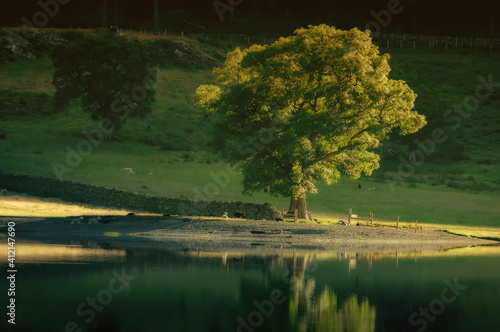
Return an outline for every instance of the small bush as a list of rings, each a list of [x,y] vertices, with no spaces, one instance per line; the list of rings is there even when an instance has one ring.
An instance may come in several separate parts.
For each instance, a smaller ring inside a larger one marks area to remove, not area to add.
[[[480,183],[475,183],[470,187],[474,190],[479,191],[495,191],[498,189],[489,183],[485,182],[478,182]]]
[[[461,183],[462,182],[449,181],[447,184],[448,187],[458,189],[467,190],[465,189],[470,189],[470,185],[469,184]]]
[[[497,164],[499,161],[499,160],[495,158],[488,157],[486,158],[476,160],[477,165],[478,164],[489,165]]]
[[[448,173],[456,175],[463,174],[466,172],[462,169],[450,169],[449,168]]]
[[[85,35],[86,34],[82,31],[70,30],[69,31],[65,31],[60,33],[59,35],[63,38],[68,40],[69,41],[73,41],[80,40],[84,39]]]
[[[446,178],[451,181],[460,181],[461,179],[461,177],[459,176],[455,176],[457,175],[449,174],[451,175],[447,175]]]
[[[152,42],[152,46],[150,50],[151,55],[160,66],[163,67],[172,66],[188,68],[193,67],[185,61],[182,61],[175,53],[176,47],[175,43],[170,40],[158,39]]]
[[[53,97],[45,93],[35,92],[25,92],[6,90],[0,90],[0,118],[4,117],[23,116],[31,116],[40,114],[42,115],[54,113],[54,106]]]
[[[191,144],[186,141],[179,139],[173,139],[162,144],[160,148],[161,151],[192,151],[193,148],[192,148]]]

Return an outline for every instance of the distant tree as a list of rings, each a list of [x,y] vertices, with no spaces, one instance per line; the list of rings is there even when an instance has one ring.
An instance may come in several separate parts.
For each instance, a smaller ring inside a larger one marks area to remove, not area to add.
[[[100,8],[100,16],[101,22],[100,22],[102,27],[106,27],[108,26],[107,19],[108,13],[108,9],[107,0],[103,0],[103,1]]]
[[[92,119],[111,122],[116,129],[121,128],[129,117],[143,117],[150,114],[155,92],[152,85],[156,79],[155,70],[150,67],[153,63],[148,46],[138,40],[122,36],[110,32],[97,35],[84,35],[56,48],[52,55],[53,63],[55,68],[53,83],[56,89],[55,98],[56,109],[61,110],[67,107],[72,99],[80,99],[84,111],[90,113]]]
[[[374,151],[392,130],[402,135],[416,132],[425,125],[425,117],[412,110],[416,95],[404,81],[389,79],[388,54],[381,55],[377,47],[373,44],[368,31],[364,32],[355,29],[344,31],[323,25],[297,29],[292,37],[282,38],[268,46],[254,45],[243,51],[238,48],[228,54],[224,68],[216,69],[220,85],[203,85],[198,88],[195,96],[197,103],[222,116],[221,124],[216,133],[216,141],[224,142],[224,148],[230,159],[238,163],[243,175],[243,192],[248,193],[264,190],[276,195],[290,197],[290,209],[299,209],[299,218],[311,218],[306,206],[306,193],[317,193],[316,181],[323,180],[328,184],[336,183],[342,172],[355,180],[363,173],[370,175],[379,165],[379,157]]]
[[[491,12],[490,21],[490,27],[489,32],[490,36],[495,36],[495,22],[494,13],[498,12],[495,9],[495,0],[491,0],[490,5]]]
[[[153,0],[154,14],[154,30],[157,35],[160,31],[160,24],[159,15],[158,0]]]

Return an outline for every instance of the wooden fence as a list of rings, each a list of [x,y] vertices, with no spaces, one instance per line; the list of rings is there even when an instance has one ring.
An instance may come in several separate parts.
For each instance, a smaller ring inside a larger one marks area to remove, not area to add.
[[[382,33],[372,33],[373,42],[379,47],[388,49],[393,48],[423,48],[432,49],[489,51],[500,50],[500,38],[445,36],[416,34],[398,33]],[[164,29],[156,33],[152,30],[144,30],[136,30],[137,32],[147,34],[168,36],[169,35],[186,36],[192,38],[202,37],[249,44],[270,44],[278,40],[279,36],[251,36],[243,34],[212,34],[203,32],[201,33],[193,33],[189,31],[174,32]]]
[[[392,33],[373,33],[372,37],[375,44],[382,48],[414,48],[412,49],[420,48],[454,50],[466,50],[485,51],[500,50],[500,39],[479,37],[435,36],[416,34]]]
[[[352,219],[368,221],[370,223],[368,224],[373,224],[373,221],[379,220],[381,219],[389,221],[396,221],[396,227],[399,228],[399,216],[396,218],[383,217],[379,216],[374,216],[373,212],[369,212],[369,214],[368,215],[364,214],[354,213],[353,214],[352,209],[349,209],[348,220],[348,224],[350,225]]]
[[[398,215],[397,218],[384,217],[380,216],[376,216],[371,212],[370,211],[368,215],[364,214],[353,213],[351,208],[349,211],[347,225],[350,225],[351,221],[351,220],[355,219],[356,220],[361,220],[368,221],[370,225],[371,223],[372,225],[374,221],[395,221],[396,223],[396,229],[399,229],[399,223],[400,219]],[[416,220],[415,223],[415,232],[417,232],[418,226],[418,220]],[[421,229],[423,229],[422,226]]]

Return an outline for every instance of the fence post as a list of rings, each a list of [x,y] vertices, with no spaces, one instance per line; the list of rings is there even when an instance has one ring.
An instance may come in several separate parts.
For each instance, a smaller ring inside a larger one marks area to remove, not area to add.
[[[387,40],[387,47],[389,50],[390,46],[390,40]]]
[[[418,226],[418,220],[416,220],[415,227],[415,234],[417,232]]]
[[[399,226],[399,215],[397,218],[397,223],[396,227],[398,230]]]
[[[413,46],[414,50],[416,47],[416,43],[417,42],[413,41]]]
[[[298,220],[298,209],[295,209],[294,214],[294,221],[297,222]]]
[[[352,211],[351,207],[349,210],[348,219],[348,224],[350,225]]]
[[[373,224],[373,213],[370,211],[369,217],[370,223],[371,224]]]

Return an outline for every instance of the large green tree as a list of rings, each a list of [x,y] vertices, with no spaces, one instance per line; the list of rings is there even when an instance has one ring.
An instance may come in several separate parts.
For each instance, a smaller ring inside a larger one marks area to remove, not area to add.
[[[290,209],[298,209],[300,218],[312,218],[306,207],[305,194],[317,192],[316,181],[322,180],[329,184],[337,182],[342,172],[352,178],[357,178],[363,173],[370,175],[379,165],[379,157],[373,150],[393,131],[403,135],[415,132],[426,124],[425,118],[413,110],[416,95],[404,81],[389,79],[389,55],[381,54],[370,38],[369,31],[363,32],[357,29],[345,31],[325,25],[297,29],[292,37],[282,38],[270,45],[254,45],[244,50],[237,49],[228,54],[224,68],[217,69],[219,85],[203,85],[198,88],[195,95],[197,102],[221,116],[221,124],[216,132],[218,142],[224,142],[224,149],[233,161],[237,162],[243,174],[243,189],[246,194],[267,189],[271,194],[290,197]]]
[[[151,56],[151,47],[141,41],[111,32],[106,32],[98,34],[75,34],[69,43],[63,44],[56,48],[52,55],[53,63],[55,68],[53,83],[56,89],[55,98],[55,107],[61,110],[67,107],[72,99],[80,99],[84,111],[90,113],[91,119],[104,122],[112,123],[115,129],[121,128],[129,117],[144,117],[151,113],[155,92],[152,84],[156,81],[156,71],[153,66],[155,58]]]

